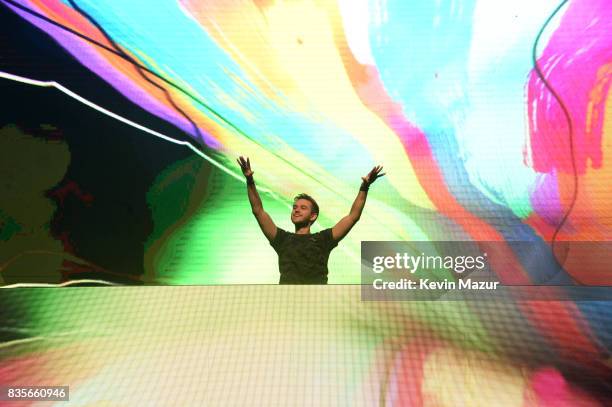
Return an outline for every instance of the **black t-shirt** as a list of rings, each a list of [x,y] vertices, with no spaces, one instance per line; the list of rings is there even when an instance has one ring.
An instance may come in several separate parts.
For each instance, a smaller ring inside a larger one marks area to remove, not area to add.
[[[290,233],[277,227],[277,232],[275,237],[270,243],[279,256],[280,284],[327,284],[327,277],[328,271],[327,264],[330,252],[333,248],[337,246],[337,242],[332,238],[332,229],[326,229],[320,232],[312,234],[300,234]]]

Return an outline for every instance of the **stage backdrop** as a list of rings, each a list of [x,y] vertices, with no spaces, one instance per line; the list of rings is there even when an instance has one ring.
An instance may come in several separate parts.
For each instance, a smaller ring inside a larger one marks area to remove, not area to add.
[[[606,0],[493,2],[489,1],[196,1],[2,0],[4,25],[1,82],[7,98],[3,100],[2,147],[8,183],[2,195],[2,273],[4,283],[54,283],[82,278],[137,284],[202,284],[277,283],[277,259],[250,212],[243,178],[234,160],[240,155],[249,156],[266,210],[281,228],[291,230],[290,207],[294,195],[305,191],[317,199],[322,210],[314,230],[330,227],[348,212],[363,176],[376,164],[383,164],[388,175],[372,187],[361,221],[331,254],[329,283],[359,283],[361,240],[607,241],[611,239],[610,192],[612,142],[608,94],[612,72],[612,10]],[[578,267],[563,270],[573,279],[587,284],[604,284],[608,275]],[[526,282],[539,279],[530,271]]]
[[[612,242],[612,131],[609,89],[612,76],[612,10],[609,0],[554,1],[350,0],[326,1],[0,0],[0,284],[10,287],[41,285],[207,285],[203,287],[132,287],[0,290],[0,385],[70,385],[71,405],[360,405],[515,406],[610,405],[612,330],[610,301],[541,301],[364,302],[360,300],[361,241],[495,241],[500,269],[493,267],[501,281],[528,285],[542,282],[612,285],[612,250],[597,250]],[[264,205],[278,226],[289,231],[291,198],[302,191],[315,196],[322,210],[314,230],[331,227],[348,212],[363,177],[375,164],[383,164],[387,175],[371,187],[362,219],[331,254],[329,282],[331,286],[278,286],[277,259],[250,212],[244,179],[234,159],[249,155]],[[528,267],[540,258],[519,256],[508,243],[517,241],[566,250],[549,257],[551,267]]]

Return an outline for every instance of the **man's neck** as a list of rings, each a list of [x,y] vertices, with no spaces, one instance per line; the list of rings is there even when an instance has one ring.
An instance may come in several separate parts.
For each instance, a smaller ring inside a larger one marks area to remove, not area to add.
[[[302,226],[297,226],[296,224],[295,229],[295,234],[310,234],[310,225]]]

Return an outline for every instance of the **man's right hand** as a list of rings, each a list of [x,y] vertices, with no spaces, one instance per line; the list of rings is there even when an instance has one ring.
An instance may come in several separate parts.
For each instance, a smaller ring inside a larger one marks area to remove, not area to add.
[[[254,173],[251,169],[250,165],[250,161],[248,157],[245,159],[241,155],[237,161],[246,179],[248,197],[254,215],[263,233],[270,242],[274,240],[277,233],[277,228],[269,215],[265,211],[256,188],[252,177]]]
[[[243,173],[246,178],[251,177],[254,173],[251,169],[250,165],[250,161],[248,157],[246,159],[243,157],[241,155],[237,161],[240,166]]]

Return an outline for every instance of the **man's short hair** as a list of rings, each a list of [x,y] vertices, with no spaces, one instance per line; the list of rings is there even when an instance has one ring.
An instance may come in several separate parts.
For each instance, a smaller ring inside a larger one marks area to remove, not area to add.
[[[300,193],[300,194],[294,197],[294,202],[300,199],[308,200],[312,205],[312,213],[319,214],[319,207],[316,201],[309,195],[304,193]]]

